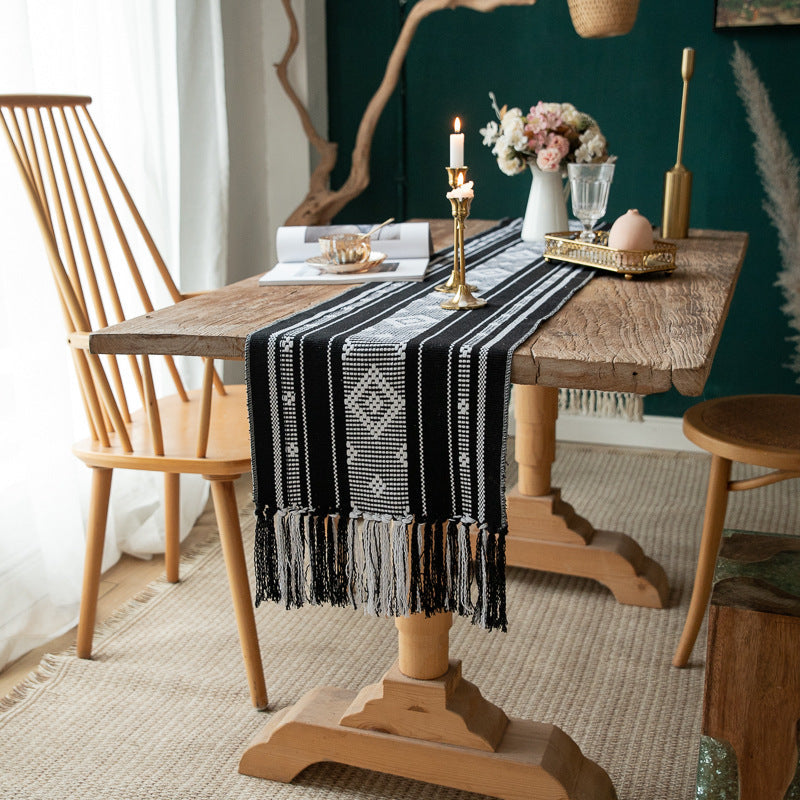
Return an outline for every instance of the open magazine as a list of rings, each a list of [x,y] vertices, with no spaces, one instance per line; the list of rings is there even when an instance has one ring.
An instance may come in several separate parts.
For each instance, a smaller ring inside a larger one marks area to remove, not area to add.
[[[319,237],[336,233],[367,233],[374,225],[288,226],[280,227],[277,232],[277,255],[280,262],[261,277],[258,284],[265,285],[359,283],[369,281],[419,281],[423,279],[427,270],[432,247],[429,223],[425,222],[391,224],[377,231],[371,238],[372,252],[386,258],[362,271],[351,273],[332,273],[314,264],[313,260],[320,256]]]

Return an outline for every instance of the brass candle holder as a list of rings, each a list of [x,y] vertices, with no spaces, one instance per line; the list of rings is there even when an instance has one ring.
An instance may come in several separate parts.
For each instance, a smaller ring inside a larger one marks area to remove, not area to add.
[[[453,269],[450,276],[446,282],[435,287],[436,291],[453,294],[455,293],[460,283],[460,275],[459,256],[457,244],[458,239],[457,226],[458,224],[454,213],[454,234]],[[463,166],[461,167],[446,167],[450,188],[454,189],[466,182],[466,178],[468,167]],[[474,291],[478,287],[474,285],[469,285],[469,290]]]
[[[475,287],[466,284],[465,277],[464,234],[465,221],[469,213],[472,197],[449,197],[454,224],[454,264],[457,264],[458,270],[457,282],[453,296],[440,304],[440,308],[447,310],[472,309],[481,307],[487,304],[486,299],[473,296],[472,291]],[[454,266],[454,276],[456,271]]]

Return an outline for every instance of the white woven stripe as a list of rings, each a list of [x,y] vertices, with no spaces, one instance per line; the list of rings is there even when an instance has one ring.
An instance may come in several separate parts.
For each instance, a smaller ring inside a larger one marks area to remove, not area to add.
[[[471,372],[470,361],[470,350],[461,346],[458,351],[456,385],[449,386],[450,392],[455,392],[458,404],[457,425],[457,441],[458,463],[453,466],[458,473],[461,492],[461,499],[459,504],[466,510],[464,503],[466,499],[471,497],[472,487],[470,465],[470,433],[474,416],[470,412],[470,388],[474,377]],[[478,402],[479,404],[478,415],[485,412],[484,402],[485,396],[481,394],[479,386]],[[460,498],[455,498],[458,504]]]
[[[281,336],[279,340],[279,367],[282,377],[283,389],[279,399],[283,422],[283,434],[281,442],[283,450],[283,489],[287,503],[293,505],[299,504],[301,486],[298,423],[295,411],[296,399],[293,387],[295,376],[293,359],[294,337]]]
[[[274,344],[278,335],[272,335],[269,340],[268,361],[268,379],[272,443],[274,463],[280,463],[281,456],[280,427],[280,421],[282,410],[278,395],[278,365],[276,357],[276,349]],[[278,507],[283,508],[287,504],[281,475],[276,473],[275,480],[275,491]]]
[[[332,459],[331,458],[335,497],[335,508],[340,510],[342,505],[341,501],[339,477],[339,470],[335,467],[339,463],[338,458],[339,438],[335,427],[333,423],[335,410],[335,392],[334,388],[332,356],[333,351],[332,346],[332,341],[328,340],[326,355],[327,387],[329,402],[329,417],[331,421],[330,430],[330,440]]]
[[[305,349],[303,345],[305,339],[305,335],[301,340],[299,353],[300,357],[299,369],[301,404],[300,413],[303,435],[302,439],[304,446],[304,459],[306,467],[305,474],[305,485],[310,488],[311,484],[311,475],[310,471],[311,461],[311,451],[313,448],[313,443],[309,441],[308,428],[308,419],[306,403],[306,399],[309,391],[315,391],[319,386],[319,376],[313,376],[312,380],[315,382],[315,388],[308,387],[306,382],[308,378],[305,367]],[[313,497],[309,499],[309,503],[313,504]]]
[[[418,463],[418,468],[420,479],[420,486],[426,486],[423,432],[423,409],[421,401],[418,405],[418,418],[417,422],[418,440],[418,452],[420,456]],[[422,388],[424,384],[422,376],[422,367],[423,363],[420,352],[417,361],[417,385],[418,397],[421,397]],[[428,513],[426,492],[421,492],[421,511],[423,516],[427,517]],[[452,447],[448,439],[449,449],[452,457]],[[448,428],[450,424],[450,419],[448,414]],[[450,384],[448,381],[448,389]]]

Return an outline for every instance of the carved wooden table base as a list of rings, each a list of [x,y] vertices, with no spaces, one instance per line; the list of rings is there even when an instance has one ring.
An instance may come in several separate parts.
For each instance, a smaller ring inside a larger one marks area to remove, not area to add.
[[[395,620],[399,631],[399,660],[384,676],[381,682],[356,692],[330,687],[318,688],[306,694],[298,703],[279,712],[247,749],[238,765],[241,773],[288,783],[313,762],[331,761],[511,800],[614,800],[616,793],[608,776],[600,766],[585,757],[571,738],[556,726],[506,717],[501,709],[484,699],[477,687],[462,678],[460,661],[449,660],[448,633],[453,616],[448,613],[426,618],[421,614]]]
[[[669,590],[667,578],[661,566],[645,555],[639,545],[626,534],[608,531],[596,531],[587,520],[577,515],[572,507],[560,499],[560,489],[551,487],[551,467],[555,457],[555,427],[558,405],[558,389],[534,385],[515,385],[516,442],[515,453],[519,469],[519,483],[507,495],[509,533],[507,540],[507,564],[592,578],[606,585],[620,603],[663,609],[667,605]]]

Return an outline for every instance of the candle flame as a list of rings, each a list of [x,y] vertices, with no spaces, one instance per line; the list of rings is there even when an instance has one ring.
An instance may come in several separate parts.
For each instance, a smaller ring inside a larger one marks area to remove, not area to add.
[[[464,174],[460,172],[459,172],[457,176],[457,186],[462,186],[464,182]]]
[[[461,129],[461,122],[459,117],[457,116],[454,121],[454,129],[455,133],[459,133]]]

